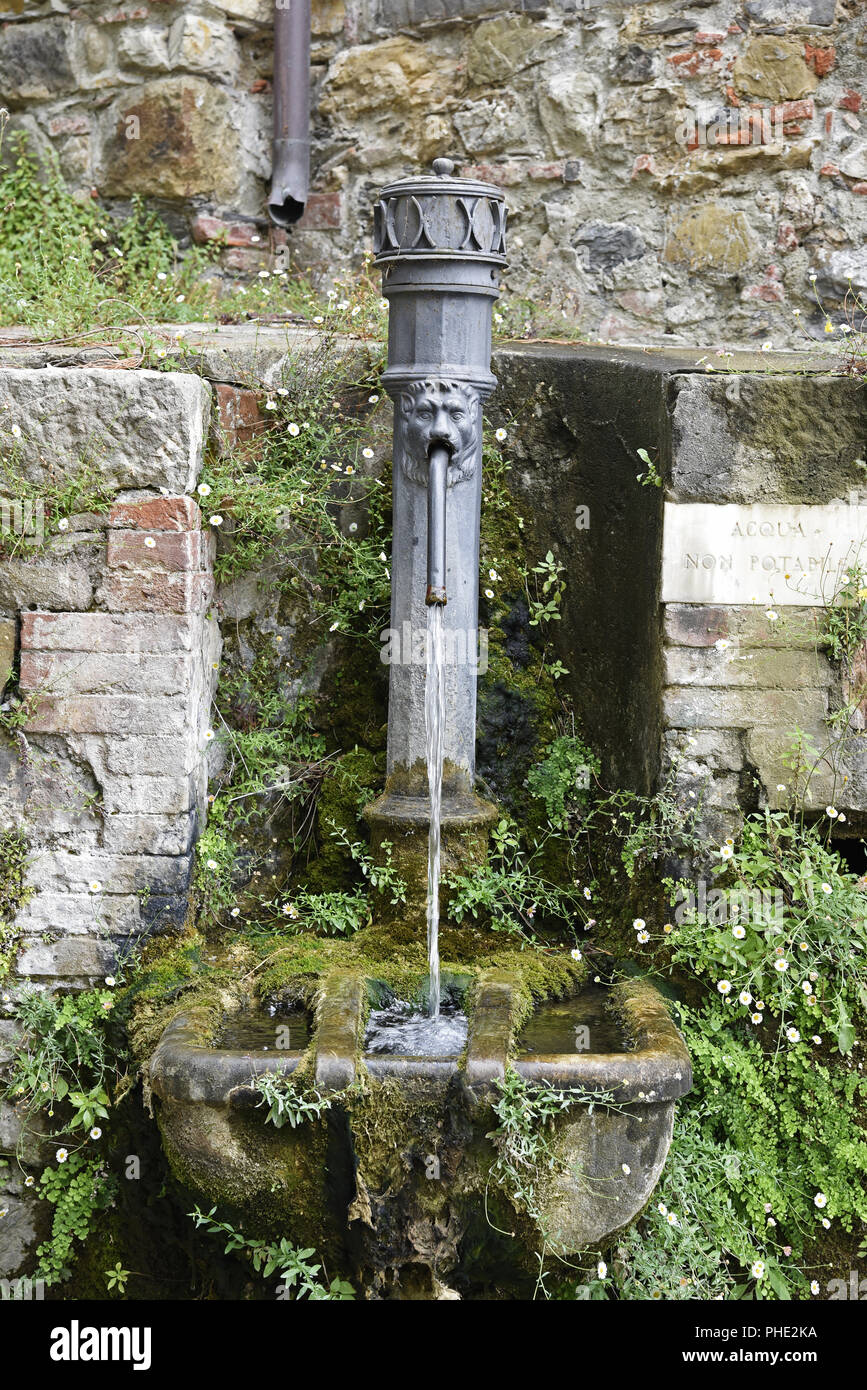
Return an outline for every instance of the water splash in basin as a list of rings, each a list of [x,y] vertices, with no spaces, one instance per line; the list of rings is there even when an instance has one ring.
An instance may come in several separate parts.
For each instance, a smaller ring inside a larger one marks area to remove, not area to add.
[[[365,1042],[365,1051],[369,1054],[390,1054],[419,1057],[457,1057],[465,1046],[467,1035],[467,1017],[454,1003],[444,1002],[434,1017],[402,1001],[395,1001],[387,1007],[371,1012]]]

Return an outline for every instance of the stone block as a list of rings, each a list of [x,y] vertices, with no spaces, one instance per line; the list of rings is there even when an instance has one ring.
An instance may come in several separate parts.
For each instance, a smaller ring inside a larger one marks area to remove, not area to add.
[[[706,762],[712,769],[726,771],[740,771],[744,766],[744,755],[741,734],[723,729],[700,730],[694,728],[687,732],[680,730],[668,730],[664,735],[664,747],[669,760],[676,755],[688,765]]]
[[[103,784],[103,804],[107,815],[116,812],[156,815],[164,814],[169,815],[184,814],[191,810],[195,801],[193,781],[189,777],[145,775],[112,777]]]
[[[86,894],[91,892],[91,885],[99,883],[101,895],[139,895],[144,892],[165,896],[185,893],[189,886],[193,862],[188,855],[166,856],[143,854],[109,854],[103,851],[84,851],[76,853],[56,849],[39,851],[33,854],[28,865],[27,882],[41,892],[57,894]]]
[[[803,98],[816,91],[819,80],[805,60],[803,43],[794,37],[789,38],[764,33],[752,39],[743,53],[736,59],[732,72],[733,87],[739,97],[778,102]]]
[[[205,757],[205,746],[199,748],[191,730],[185,738],[179,738],[130,736],[122,738],[112,738],[107,744],[105,766],[110,773],[124,775],[159,775],[168,767],[179,772],[190,773]]]
[[[745,12],[748,18],[766,24],[822,26],[822,28],[834,24],[836,9],[836,0],[745,0]]]
[[[188,854],[192,846],[196,825],[196,817],[194,812],[187,816],[176,816],[115,813],[106,819],[103,838],[103,848],[108,852],[122,854],[145,854],[159,856],[171,856]]]
[[[86,565],[58,556],[50,559],[42,558],[0,560],[0,608],[17,611],[32,604],[59,610],[87,609],[92,601],[94,589],[93,577]]]
[[[61,937],[53,941],[44,941],[39,938],[25,938],[17,962],[18,973],[24,976],[97,979],[111,973],[117,958],[116,945],[108,940],[83,935],[70,937]]]
[[[68,697],[48,695],[37,699],[35,712],[26,725],[27,733],[110,733],[124,735],[132,733],[169,736],[184,733],[187,728],[186,712],[180,702],[171,699],[113,695],[73,695]]]
[[[125,614],[85,613],[59,613],[34,611],[22,613],[21,648],[48,651],[74,651],[134,654],[139,653],[169,653],[177,651],[190,651],[199,639],[199,628],[191,618],[141,612]]]
[[[745,729],[770,726],[786,732],[812,725],[821,725],[828,711],[827,692],[822,689],[787,691],[724,690],[681,687],[671,687],[664,694],[664,721],[667,727],[684,729],[701,728]]]
[[[0,406],[6,421],[20,425],[21,435],[17,442],[17,464],[28,482],[38,484],[44,478],[45,458],[51,458],[55,483],[76,476],[85,457],[98,466],[101,482],[112,489],[166,487],[177,494],[191,491],[198,477],[209,422],[210,391],[206,384],[191,374],[142,370],[119,372],[87,367],[75,369],[48,367],[38,370],[5,367],[0,370]]]
[[[215,22],[198,15],[185,13],[179,16],[169,29],[168,48],[170,65],[195,72],[217,74],[222,81],[232,81],[237,75],[240,57],[239,48],[230,28],[222,22]]]
[[[75,73],[70,49],[71,25],[47,20],[34,23],[5,24],[0,32],[0,98],[6,101],[43,101],[73,90],[75,86]]]
[[[665,678],[668,685],[702,687],[739,687],[792,690],[813,687],[830,687],[834,681],[834,673],[826,657],[812,651],[752,648],[735,644],[721,651],[715,649],[669,648],[665,654]]]
[[[103,169],[99,192],[109,197],[145,196],[181,199],[202,196],[230,206],[237,200],[243,171],[237,114],[231,92],[202,79],[190,76],[173,76],[153,81],[133,91],[122,93],[104,113]],[[136,131],[136,138],[129,138],[130,131]]]
[[[141,695],[147,697],[184,695],[190,683],[192,657],[145,653],[123,654],[68,652],[37,652],[26,649],[22,652],[20,685],[22,690],[46,689],[56,696],[96,693]]]

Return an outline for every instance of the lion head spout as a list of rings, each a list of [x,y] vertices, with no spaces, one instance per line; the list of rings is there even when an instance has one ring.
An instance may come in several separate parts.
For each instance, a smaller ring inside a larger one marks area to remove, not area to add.
[[[470,478],[475,470],[481,403],[477,392],[466,384],[443,380],[427,380],[414,383],[401,391],[398,402],[398,416],[403,447],[402,465],[405,476],[422,485],[427,484],[429,451],[432,443],[442,442],[449,450],[448,486]]]

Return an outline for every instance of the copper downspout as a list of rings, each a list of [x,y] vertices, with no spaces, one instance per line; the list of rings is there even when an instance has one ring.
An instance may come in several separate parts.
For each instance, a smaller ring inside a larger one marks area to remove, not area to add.
[[[268,205],[271,220],[279,227],[289,227],[303,215],[308,195],[310,152],[309,132],[311,0],[275,0],[274,29],[274,75],[273,79],[274,119],[272,182]]]

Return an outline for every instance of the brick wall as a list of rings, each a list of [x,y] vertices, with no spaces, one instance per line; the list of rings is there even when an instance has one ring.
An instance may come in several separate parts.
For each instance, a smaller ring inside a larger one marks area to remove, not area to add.
[[[208,426],[209,390],[193,377],[151,373],[0,371],[0,397],[5,396],[4,430],[20,429],[22,467],[54,426],[53,470],[74,469],[77,446],[94,446],[102,475],[140,486],[119,489],[110,510],[73,517],[33,556],[0,556],[0,599],[7,668],[18,660],[17,696],[28,718],[16,732],[0,740],[0,827],[21,825],[32,851],[27,880],[35,893],[18,914],[18,975],[32,979],[82,983],[107,973],[120,950],[155,931],[180,928],[187,916],[194,841],[205,819],[207,734],[220,650],[219,630],[213,614],[212,538],[193,495]],[[150,433],[160,440],[161,462],[154,462]],[[100,406],[107,420],[99,432]],[[41,388],[38,409],[31,393]]]

